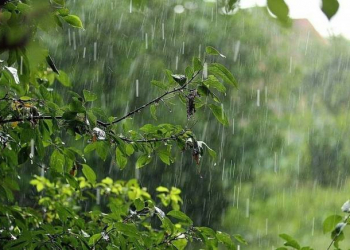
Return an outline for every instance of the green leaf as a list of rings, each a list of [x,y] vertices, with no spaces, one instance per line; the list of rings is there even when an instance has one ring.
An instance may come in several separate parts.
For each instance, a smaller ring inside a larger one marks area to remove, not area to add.
[[[229,125],[228,119],[227,118],[224,112],[224,111],[221,106],[216,105],[212,104],[208,105],[210,109],[216,118],[219,122],[226,126]]]
[[[81,28],[83,28],[83,25],[79,17],[75,15],[66,15],[68,16],[64,16],[63,19],[69,24],[74,27]]]
[[[115,226],[118,230],[120,232],[127,236],[132,237],[134,238],[139,236],[138,230],[137,229],[135,225],[131,224],[126,224],[119,222],[117,222]]]
[[[186,248],[188,241],[185,239],[179,239],[172,241],[171,245],[172,244],[175,247],[175,249],[182,250]]]
[[[286,241],[284,244],[285,246],[289,246],[295,249],[300,249],[300,246],[298,242],[290,236],[286,234],[280,234],[279,237],[280,237]]]
[[[89,182],[93,184],[96,182],[96,175],[92,168],[85,164],[82,164],[82,171],[84,175]]]
[[[173,232],[175,227],[174,225],[169,218],[165,217],[161,219],[162,223],[162,226],[167,233],[171,235]],[[157,216],[161,217],[160,215]]]
[[[180,211],[179,211],[174,210],[170,211],[167,215],[174,218],[179,219],[177,220],[183,221],[191,225],[193,224],[193,222],[187,215]]]
[[[153,103],[150,107],[151,117],[152,115],[153,119],[157,120],[156,112],[157,108],[156,110],[156,105],[154,104]]]
[[[129,156],[131,156],[134,152],[135,151],[133,146],[131,144],[127,144],[125,148],[126,154]]]
[[[54,169],[55,170],[60,173],[64,172],[65,161],[65,157],[64,156],[59,150],[55,149],[52,154],[50,160],[50,167]]]
[[[81,100],[80,100],[76,97],[72,97],[72,100],[69,105],[70,111],[74,112],[81,113],[85,112],[85,107],[83,105]]]
[[[338,0],[322,0],[322,12],[326,15],[329,20],[336,14],[339,8],[339,4]]]
[[[152,79],[151,84],[153,84],[153,85],[165,90],[168,88],[167,84],[163,82],[155,80],[153,80]]]
[[[198,57],[193,57],[193,68],[194,72],[199,71],[203,69],[203,67],[202,63]]]
[[[267,6],[271,13],[275,15],[278,19],[284,23],[287,23],[289,19],[288,15],[289,13],[289,9],[287,5],[284,1],[285,0],[267,0]]]
[[[214,47],[208,46],[206,48],[206,53],[210,55],[218,55],[224,58],[226,58],[226,56],[222,54],[216,49]]]
[[[212,63],[209,68],[209,72],[220,78],[225,82],[232,85],[237,88],[237,82],[233,75],[232,75],[230,71],[221,64],[217,63]]]
[[[84,98],[86,102],[92,102],[96,100],[97,99],[97,95],[94,93],[87,90],[83,90],[83,92]]]
[[[116,150],[116,159],[117,165],[118,165],[120,169],[124,169],[124,167],[125,167],[127,163],[127,159],[120,150],[118,147]]]
[[[136,168],[141,168],[146,165],[150,163],[152,159],[152,158],[147,155],[143,155],[139,157],[136,163]]]
[[[159,192],[169,192],[169,189],[165,187],[161,186],[160,186],[156,188],[156,191]]]
[[[92,235],[89,240],[89,245],[93,245],[102,237],[101,234],[102,233],[99,233]]]
[[[97,144],[95,143],[90,143],[92,144],[88,144],[84,149],[84,153],[87,154],[91,152],[96,149]]]
[[[214,88],[218,90],[219,92],[224,93],[226,92],[226,89],[224,85],[220,82],[218,80],[215,76],[211,75],[209,75],[209,76],[204,82],[203,80],[203,84],[209,88]]]
[[[99,157],[104,161],[106,160],[109,150],[109,143],[105,141],[98,141],[93,144],[96,144],[96,151]]]
[[[233,237],[239,242],[246,245],[248,244],[246,240],[240,235],[238,234],[233,235]]]
[[[170,157],[171,157],[170,153],[167,148],[165,148],[157,150],[157,154],[161,160],[163,162],[168,165],[170,165]]]
[[[229,234],[222,232],[218,231],[216,232],[216,236],[218,240],[218,241],[222,243],[230,249],[234,249],[235,247],[235,245],[232,240]]]
[[[97,118],[91,110],[90,110],[86,112],[88,119],[90,123],[93,127],[95,127],[97,122]]]
[[[56,75],[56,78],[63,86],[68,87],[72,87],[72,85],[68,76],[65,72],[60,70],[59,73],[59,75]]]
[[[327,233],[333,231],[338,223],[342,221],[342,216],[338,215],[331,215],[324,220],[323,225],[323,233]]]
[[[144,202],[142,200],[138,198],[134,201],[134,204],[136,208],[137,212],[138,211],[142,210],[145,206]]]

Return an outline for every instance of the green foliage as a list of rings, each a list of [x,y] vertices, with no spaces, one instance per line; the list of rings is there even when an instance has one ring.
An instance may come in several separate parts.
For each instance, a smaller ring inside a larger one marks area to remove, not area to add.
[[[7,3],[1,10],[10,17],[2,24],[1,42],[6,61],[0,61],[0,142],[3,149],[0,153],[0,173],[4,178],[4,182],[0,184],[0,199],[3,203],[0,207],[1,234],[0,245],[1,249],[24,248],[30,249],[41,248],[59,248],[100,249],[119,246],[123,249],[155,249],[168,248],[183,249],[194,240],[211,249],[217,248],[219,242],[231,248],[236,245],[229,235],[204,227],[195,227],[194,222],[180,209],[183,202],[180,189],[160,187],[156,188],[162,210],[145,188],[141,188],[135,179],[127,181],[114,181],[110,178],[100,179],[94,170],[98,167],[87,161],[89,155],[95,153],[103,161],[115,157],[117,166],[122,170],[127,166],[129,158],[134,154],[137,158],[135,165],[136,169],[144,167],[157,157],[165,164],[169,165],[174,162],[173,148],[190,151],[198,164],[206,146],[210,156],[215,157],[216,153],[202,141],[197,141],[192,131],[179,125],[164,123],[158,125],[146,124],[139,128],[133,128],[130,122],[136,114],[150,106],[152,116],[156,119],[156,106],[163,102],[165,97],[171,95],[184,101],[187,107],[187,118],[195,115],[196,109],[206,105],[212,110],[215,117],[225,125],[229,124],[220,101],[210,89],[214,89],[222,94],[226,94],[226,88],[214,75],[218,76],[226,83],[236,86],[236,82],[231,73],[220,63],[207,63],[213,75],[201,77],[205,64],[198,58],[194,58],[183,74],[174,74],[167,69],[168,82],[152,81],[153,85],[164,91],[161,95],[121,117],[109,117],[97,107],[93,107],[92,102],[98,101],[99,96],[91,90],[75,91],[69,75],[56,67],[54,60],[49,54],[44,45],[37,41],[36,29],[39,29],[49,34],[57,28],[65,30],[64,22],[75,28],[83,28],[82,22],[78,16],[71,14],[64,0],[57,0],[49,2],[25,3],[18,1]],[[15,202],[15,194],[20,191],[18,180],[20,166],[38,166],[41,170],[41,176],[36,176],[29,182],[37,191],[35,210]],[[24,20],[37,11],[41,13],[38,22],[24,23]],[[215,48],[207,47],[207,54],[223,56]],[[69,90],[63,94],[56,90],[58,83]],[[206,97],[199,94],[201,88],[208,92]],[[5,40],[17,33],[15,39]],[[10,22],[15,15],[21,17]],[[33,26],[35,32],[28,32]],[[164,208],[171,211],[162,212]],[[234,238],[240,242],[242,238]]]
[[[150,195],[145,188],[141,188],[135,179],[127,181],[114,181],[108,177],[93,185],[83,177],[71,178],[78,184],[75,188],[68,184],[63,176],[57,179],[54,183],[43,177],[36,176],[30,183],[36,187],[38,194],[37,198],[40,208],[45,212],[43,217],[40,213],[32,214],[31,208],[22,208],[13,219],[22,220],[23,224],[18,224],[15,231],[3,233],[3,237],[12,237],[11,241],[3,246],[3,250],[19,246],[29,248],[61,247],[78,248],[84,249],[88,248],[101,249],[108,247],[119,246],[123,249],[136,248],[151,248],[155,249],[184,247],[191,242],[200,238],[204,240],[206,247],[215,246],[220,242],[232,248],[235,244],[228,234],[213,231],[212,229],[193,226],[193,221],[185,214],[177,210],[171,210],[166,215],[158,206],[156,201],[152,200]],[[91,211],[84,211],[83,206],[92,198],[98,205],[103,202],[110,212],[104,213],[97,207]],[[172,202],[172,207],[178,207],[181,201],[179,189],[172,187],[170,195]],[[26,229],[31,221],[35,222],[38,226],[32,227],[29,233]],[[169,190],[164,187],[158,187],[157,191],[163,193]],[[31,219],[26,221],[23,219],[30,213]],[[154,220],[158,221],[159,229],[154,226]],[[169,203],[162,202],[165,208],[169,207]]]

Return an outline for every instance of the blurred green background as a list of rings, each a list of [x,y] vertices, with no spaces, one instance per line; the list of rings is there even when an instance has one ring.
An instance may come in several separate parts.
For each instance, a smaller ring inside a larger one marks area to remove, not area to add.
[[[286,233],[316,249],[325,249],[331,241],[330,235],[322,233],[322,222],[327,216],[335,213],[340,214],[340,207],[349,197],[348,173],[350,157],[349,126],[349,84],[350,77],[349,68],[350,50],[349,41],[340,37],[322,38],[306,19],[293,20],[293,26],[286,29],[270,16],[265,8],[253,8],[227,14],[213,2],[191,1],[165,1],[93,0],[89,1],[70,1],[70,7],[83,21],[85,30],[66,28],[53,35],[47,34],[41,35],[58,67],[66,72],[71,79],[75,92],[88,89],[98,93],[100,98],[95,105],[101,107],[109,116],[120,116],[160,94],[160,90],[149,83],[154,79],[161,80],[165,77],[164,68],[182,74],[193,56],[203,57],[206,46],[213,46],[227,57],[218,59],[234,74],[239,83],[239,89],[229,89],[223,103],[231,125],[223,128],[206,109],[199,109],[192,121],[187,122],[185,107],[178,102],[167,106],[160,104],[157,111],[158,121],[153,121],[149,111],[134,117],[133,126],[137,127],[147,123],[155,124],[164,122],[192,126],[198,140],[204,141],[219,154],[214,161],[206,154],[198,167],[189,153],[178,152],[175,163],[169,166],[159,161],[136,171],[134,161],[130,160],[127,167],[122,171],[117,168],[113,156],[104,162],[98,159],[90,159],[100,179],[107,176],[117,179],[138,178],[141,184],[151,190],[160,185],[177,187],[183,190],[184,209],[197,225],[209,225],[219,230],[242,234],[250,244],[240,249],[273,249],[283,243],[277,234]],[[138,97],[136,91],[136,82],[140,82]],[[349,240],[341,245],[350,244]]]

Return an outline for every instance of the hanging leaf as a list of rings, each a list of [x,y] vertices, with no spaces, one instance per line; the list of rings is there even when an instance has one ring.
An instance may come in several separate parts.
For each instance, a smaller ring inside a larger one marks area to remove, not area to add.
[[[58,76],[56,76],[56,78],[63,86],[67,87],[71,87],[72,85],[67,74],[65,72],[61,71],[60,70]]]
[[[193,223],[193,222],[187,215],[180,211],[173,210],[171,211],[167,214],[167,215],[171,217],[175,218],[181,221],[186,222],[186,224],[192,225]]]
[[[224,58],[226,58],[226,56],[222,54],[217,50],[213,47],[209,46],[207,46],[206,49],[206,53],[210,55],[218,55]]]
[[[339,8],[339,4],[338,0],[322,0],[322,12],[326,15],[329,20],[336,14]]]
[[[236,80],[229,70],[221,64],[217,63],[212,63],[209,68],[209,72],[220,78],[225,82],[232,85],[237,88],[237,82]]]
[[[279,236],[286,241],[284,244],[285,246],[289,246],[295,249],[300,249],[300,246],[298,242],[290,236],[286,234],[280,234]]]
[[[150,163],[152,159],[152,158],[147,155],[143,155],[139,157],[136,163],[136,168],[141,168],[146,165]]]
[[[273,14],[281,21],[286,24],[287,24],[289,20],[289,15],[288,17],[289,11],[289,9],[287,5],[284,1],[285,0],[268,0],[267,2],[267,6],[268,8],[271,12]]]
[[[193,68],[194,72],[199,71],[203,69],[203,67],[202,63],[198,57],[193,57]]]
[[[118,165],[120,169],[124,169],[127,163],[127,159],[120,150],[118,147],[116,150],[116,159],[117,165]]]
[[[152,104],[150,107],[151,117],[152,115],[153,119],[157,120],[157,118],[156,114],[157,108],[155,104]]]
[[[51,156],[50,161],[50,167],[54,169],[58,172],[60,173],[64,172],[65,161],[65,157],[64,156],[58,149],[54,150]]]
[[[331,232],[331,231],[335,229],[335,227],[338,223],[342,221],[342,217],[339,215],[331,215],[324,220],[323,225],[323,233]]]
[[[170,165],[170,159],[171,155],[167,148],[165,148],[157,150],[157,154],[161,160],[163,162],[168,165]]]
[[[219,92],[224,93],[226,92],[226,89],[224,85],[220,82],[218,80],[215,76],[211,75],[209,75],[207,79],[204,82],[203,80],[203,84],[209,88],[214,88],[218,90]]]
[[[54,72],[58,74],[59,74],[59,72],[51,56],[49,54],[46,58],[46,60],[48,64],[52,70]]]
[[[82,171],[84,175],[89,182],[93,184],[96,182],[96,175],[92,168],[85,164],[84,165],[83,163],[82,168],[83,166]]]
[[[227,118],[224,112],[224,111],[221,106],[216,105],[212,104],[208,105],[210,109],[216,118],[219,122],[226,126],[229,125],[228,119]]]

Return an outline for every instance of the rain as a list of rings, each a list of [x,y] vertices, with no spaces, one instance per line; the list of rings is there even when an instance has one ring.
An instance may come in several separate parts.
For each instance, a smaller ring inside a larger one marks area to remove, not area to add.
[[[104,188],[109,184],[105,177],[126,182],[135,179],[140,187],[156,199],[153,214],[164,220],[168,211],[156,190],[161,186],[170,190],[174,187],[181,190],[179,207],[198,226],[208,227],[233,235],[240,234],[249,244],[238,242],[234,249],[276,249],[288,240],[280,234],[290,235],[302,245],[325,250],[335,239],[325,229],[325,221],[329,216],[338,215],[342,219],[332,224],[336,236],[345,233],[345,239],[339,243],[344,249],[350,247],[350,238],[346,227],[350,208],[349,196],[350,130],[348,125],[350,120],[350,41],[343,33],[326,34],[307,17],[288,19],[288,23],[283,22],[265,5],[248,5],[242,0],[242,7],[227,9],[220,0],[196,1],[93,0],[88,3],[80,1],[67,1],[70,12],[80,17],[84,27],[79,29],[65,25],[48,31],[40,30],[38,34],[60,72],[45,89],[50,97],[49,108],[69,103],[69,109],[76,108],[81,99],[90,112],[81,117],[74,112],[52,112],[48,114],[62,118],[71,115],[78,117],[61,130],[56,138],[44,139],[38,145],[37,127],[49,119],[37,118],[33,111],[40,105],[35,96],[31,99],[23,94],[21,98],[10,100],[16,117],[0,117],[0,122],[9,118],[11,128],[21,130],[22,136],[17,136],[0,126],[0,149],[9,151],[14,140],[27,145],[20,153],[29,153],[29,161],[18,168],[20,192],[14,195],[19,205],[34,207],[33,198],[40,189],[39,180],[49,176],[50,165],[56,164],[76,179],[89,174],[91,185],[81,181],[78,185],[95,189],[88,198],[77,202],[81,211],[94,213],[96,209],[108,214],[109,209],[124,215],[117,199],[107,207],[108,197]],[[165,124],[180,126],[180,131],[193,131],[191,135],[182,142],[169,132],[162,141],[147,135],[149,129],[161,134],[165,128],[153,127]],[[28,70],[25,65],[27,57],[20,56],[17,68],[0,64],[4,77],[13,77],[15,85],[21,84],[23,75]],[[220,83],[204,84],[213,74],[216,63],[223,65],[232,73],[237,84],[224,84],[224,91],[220,87],[227,77],[221,75]],[[195,65],[194,56],[203,64],[192,85],[186,86]],[[62,124],[54,119],[40,133],[48,133]],[[124,192],[127,186],[108,186],[108,192]],[[152,141],[144,154],[138,141]],[[101,232],[102,240],[109,241],[113,238],[106,229]],[[43,79],[53,71],[48,68],[38,79]],[[75,162],[64,155],[80,154]],[[199,84],[210,92],[197,90],[195,84]],[[207,46],[215,48],[218,52],[207,53]],[[52,154],[63,156],[54,161],[50,158]],[[91,234],[82,229],[83,237],[89,238]],[[326,16],[317,8],[325,22],[329,22]],[[66,185],[78,182],[67,178]],[[81,140],[81,134],[88,135],[88,140]],[[36,96],[45,95],[38,88]],[[138,210],[130,210],[135,218]],[[108,147],[113,143],[119,148]]]

